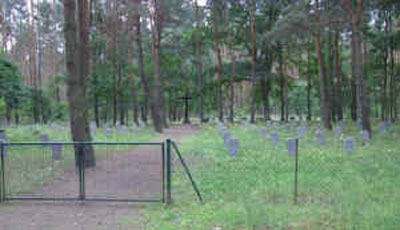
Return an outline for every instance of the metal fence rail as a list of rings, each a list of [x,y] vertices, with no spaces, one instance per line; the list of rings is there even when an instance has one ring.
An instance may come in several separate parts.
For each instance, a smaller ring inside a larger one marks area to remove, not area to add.
[[[170,181],[166,181],[165,175],[171,174],[165,171],[171,168],[166,162],[165,143],[161,142],[45,142],[41,143],[33,142],[0,142],[0,153],[0,202],[11,200],[71,201],[75,200],[96,201],[141,202],[166,202],[166,189],[170,189]],[[94,149],[96,157],[101,164],[93,168],[85,168],[86,154],[86,149],[89,145]],[[126,187],[113,194],[108,193],[108,184],[116,180],[123,180],[122,184]],[[62,187],[64,182],[68,187],[56,192],[45,190],[46,183],[55,183]],[[114,164],[117,154],[125,154],[126,159],[118,159],[127,169],[116,168]],[[63,150],[63,157],[55,160],[55,146]],[[147,183],[151,194],[144,194],[143,189],[136,185]],[[142,150],[139,154],[131,149],[138,146],[144,146],[152,151]],[[148,167],[143,174],[151,174],[147,180],[134,184],[138,180],[146,180],[146,175],[140,175],[142,169]],[[115,170],[121,171],[120,175],[113,175]],[[139,175],[132,175],[131,168]],[[107,178],[97,178],[98,174]],[[139,161],[131,166],[135,160]],[[24,183],[28,184],[24,188]],[[92,186],[88,187],[89,182]]]

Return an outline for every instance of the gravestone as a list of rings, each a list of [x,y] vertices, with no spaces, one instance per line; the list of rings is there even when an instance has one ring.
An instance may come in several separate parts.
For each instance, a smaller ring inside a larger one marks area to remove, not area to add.
[[[386,129],[386,127],[385,123],[383,123],[379,125],[378,129],[380,133],[384,133]]]
[[[268,120],[266,122],[266,127],[269,128],[271,127],[271,122],[272,121]]]
[[[291,123],[291,128],[294,129],[297,127],[297,121],[296,120],[292,120]]]
[[[126,129],[125,126],[120,126],[119,125],[118,130],[120,133],[121,134],[125,134],[126,133]]]
[[[305,132],[305,128],[303,127],[298,127],[297,130],[297,134],[299,138],[302,138],[303,137]]]
[[[345,120],[341,120],[340,123],[340,124],[342,127],[346,126],[346,121]]]
[[[238,139],[232,138],[230,138],[228,142],[229,152],[230,156],[237,156],[238,154],[239,143]]]
[[[130,127],[130,131],[133,132],[135,132],[137,128],[137,126],[134,122]]]
[[[298,142],[297,139],[293,138],[289,138],[287,141],[287,147],[289,155],[290,156],[295,156],[297,152],[297,146]]]
[[[286,123],[285,128],[286,133],[289,133],[290,132],[290,128],[289,124]]]
[[[53,146],[52,144],[52,160],[61,160],[62,158],[62,145],[58,144],[54,144]],[[58,142],[60,141],[56,141],[54,142]]]
[[[44,143],[49,141],[49,138],[47,134],[44,134],[40,135],[40,140],[43,144]]]
[[[364,130],[360,131],[360,138],[363,142],[363,143],[367,142],[370,138],[370,135],[368,131],[367,130]]]
[[[355,141],[354,137],[348,137],[344,139],[344,151],[346,154],[350,154],[354,152],[355,142]]]
[[[107,127],[107,129],[106,127],[104,131],[106,136],[106,137],[110,138],[113,134],[113,132],[111,128]]]
[[[142,122],[141,121],[140,125],[142,129],[146,128],[146,123]]]
[[[321,129],[317,129],[315,132],[315,137],[317,144],[322,145],[326,143],[324,135],[322,130]]]
[[[90,125],[90,130],[92,135],[94,135],[96,133],[97,127],[96,123],[95,122],[91,122]]]
[[[276,128],[280,128],[281,123],[279,122],[281,121],[277,121],[276,123],[275,121],[275,126]]]
[[[271,141],[275,147],[278,143],[279,137],[279,136],[278,132],[274,131],[270,134]]]
[[[335,137],[338,138],[341,136],[342,132],[342,127],[340,126],[336,126],[334,130]]]
[[[107,123],[106,122],[103,126],[104,131],[105,130],[110,128],[110,125]]]
[[[265,138],[267,134],[267,129],[265,128],[260,128],[259,133],[260,137]]]
[[[231,136],[229,132],[230,131],[225,130],[227,131],[224,131],[223,135],[223,139],[225,143],[226,144],[227,144]]]

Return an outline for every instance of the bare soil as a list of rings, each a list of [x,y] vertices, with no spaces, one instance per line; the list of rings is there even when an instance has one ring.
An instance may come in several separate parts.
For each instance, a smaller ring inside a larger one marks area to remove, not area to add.
[[[90,201],[83,202],[73,201],[10,201],[0,205],[0,230],[107,230],[118,230],[125,229],[120,224],[120,218],[129,214],[134,222],[140,218],[140,212],[145,205],[141,203],[96,202]],[[86,171],[86,192],[87,196],[106,195],[112,197],[125,198],[156,199],[161,197],[161,154],[159,148],[149,147],[139,147],[129,150],[118,150],[117,154],[108,154],[106,159],[97,161],[96,167]],[[77,194],[78,183],[75,170],[71,169],[45,183],[41,188],[34,192],[35,194],[58,195],[68,195]],[[197,129],[192,126],[173,126],[153,141],[160,141],[169,138],[177,141],[184,136],[190,135]],[[136,229],[142,229],[138,221]]]

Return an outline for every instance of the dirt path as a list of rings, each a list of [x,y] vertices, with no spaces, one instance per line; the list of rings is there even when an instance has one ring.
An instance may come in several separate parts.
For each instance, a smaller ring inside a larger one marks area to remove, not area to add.
[[[119,225],[121,217],[128,214],[132,216],[132,220],[139,219],[140,216],[139,211],[143,208],[143,204],[137,203],[129,203],[87,202],[83,203],[79,202],[35,202],[31,201],[23,202],[18,202],[9,202],[0,205],[0,230],[107,230],[120,230],[124,228]],[[86,191],[88,195],[96,195],[105,194],[122,196],[125,195],[130,198],[129,194],[135,196],[140,193],[140,198],[153,198],[159,196],[161,191],[160,178],[161,171],[160,164],[160,149],[145,147],[140,147],[133,150],[127,150],[108,156],[106,160],[99,160],[95,169],[88,170],[86,177]],[[37,192],[41,194],[60,194],[65,195],[76,194],[77,182],[75,172],[66,172],[49,182]],[[175,126],[165,131],[165,133],[153,141],[159,141],[168,138],[178,141],[181,137],[191,135],[196,129],[188,126]],[[126,175],[137,175],[133,177],[129,177]],[[138,224],[137,229],[142,229]]]

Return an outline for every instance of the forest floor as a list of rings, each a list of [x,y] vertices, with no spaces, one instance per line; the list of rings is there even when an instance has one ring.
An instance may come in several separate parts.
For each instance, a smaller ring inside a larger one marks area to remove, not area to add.
[[[61,230],[120,230],[125,228],[120,225],[120,217],[129,214],[131,220],[140,218],[140,212],[146,204],[136,203],[96,202],[70,202],[20,201],[11,201],[4,204],[0,205],[0,229],[5,230],[50,230],[54,229]],[[92,195],[101,194],[102,191],[107,191],[107,194],[118,195],[122,194],[134,186],[138,194],[145,194],[149,191],[158,193],[161,187],[160,182],[161,167],[160,164],[160,149],[145,147],[139,147],[132,150],[126,151],[122,151],[122,153],[114,154],[109,158],[97,161],[95,169],[88,170],[86,174],[86,193]],[[77,186],[77,180],[75,170],[72,169],[65,172],[48,182],[34,193],[41,194],[66,194],[75,193]],[[182,137],[192,135],[196,129],[194,126],[173,126],[151,141],[162,141],[169,138],[179,142]],[[140,225],[134,228],[130,225],[129,229],[141,229]],[[140,171],[140,176],[129,176],[139,174]]]

